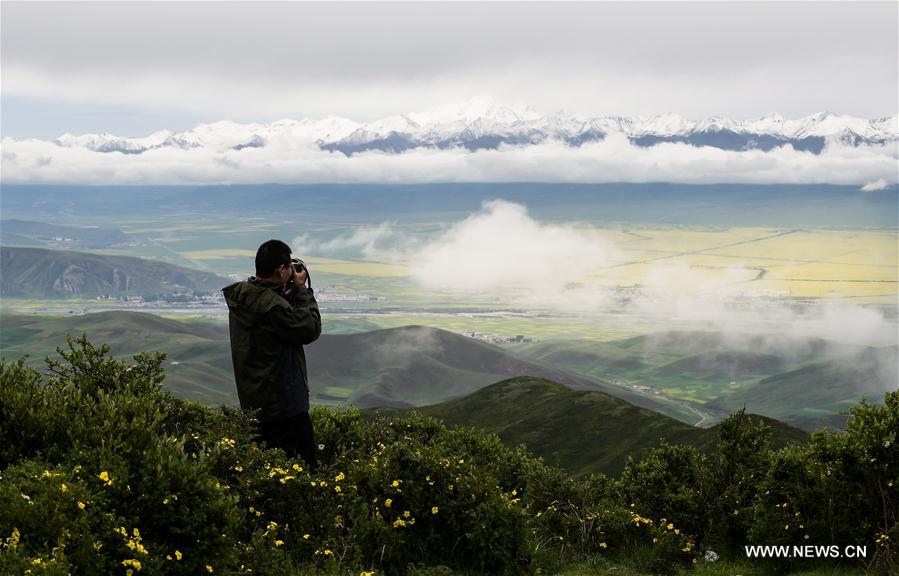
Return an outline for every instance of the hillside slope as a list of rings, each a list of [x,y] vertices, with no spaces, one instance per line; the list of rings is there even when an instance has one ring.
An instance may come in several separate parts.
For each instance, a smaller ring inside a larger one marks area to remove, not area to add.
[[[627,456],[635,456],[645,449],[656,446],[663,440],[669,443],[689,444],[703,450],[710,450],[717,443],[717,427],[703,429],[694,427],[653,411],[641,408],[604,393],[595,391],[576,391],[558,383],[540,378],[518,377],[499,382],[464,397],[438,404],[416,408],[419,413],[441,419],[449,426],[475,427],[496,434],[508,445],[524,444],[538,456],[575,474],[598,472],[616,474],[621,471]],[[772,429],[775,447],[780,447],[790,442],[805,442],[808,436],[805,432],[773,420],[762,418]],[[405,410],[375,409],[368,412],[373,415],[402,414]]]
[[[522,357],[552,365],[561,365],[587,376],[653,388],[675,398],[679,398],[718,418],[745,405],[749,411],[792,423],[810,431],[822,426],[841,428],[846,418],[838,414],[865,397],[879,402],[885,390],[897,389],[896,347],[880,348],[846,344],[815,338],[707,332],[669,331],[610,342],[561,341],[536,343],[516,348],[515,352]]]
[[[439,329],[411,326],[355,334],[323,335],[306,349],[313,403],[332,405],[342,403],[361,407],[380,406],[405,407],[432,404],[469,394],[484,386],[512,377],[526,375],[548,378],[574,388],[610,392],[649,408],[664,411],[672,409],[661,400],[645,397],[602,381],[537,362],[522,359],[499,347]],[[160,351],[168,353],[165,386],[175,394],[210,404],[236,404],[227,323],[198,320],[174,320],[139,312],[111,311],[66,317],[51,317],[5,315],[0,318],[0,353],[10,359],[29,354],[36,365],[64,341],[65,335],[87,333],[92,342],[109,344],[114,355],[124,356],[144,351]]]
[[[110,297],[166,294],[188,292],[216,292],[229,283],[228,279],[209,273],[193,270],[163,262],[139,258],[21,247],[0,247],[0,296],[22,298],[58,298],[110,296]]]

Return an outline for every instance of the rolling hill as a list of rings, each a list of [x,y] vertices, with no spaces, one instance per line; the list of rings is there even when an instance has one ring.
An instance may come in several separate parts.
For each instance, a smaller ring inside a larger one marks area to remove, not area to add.
[[[717,426],[705,429],[697,428],[598,391],[578,391],[552,381],[531,377],[517,377],[488,386],[462,398],[413,409],[422,414],[440,419],[450,426],[476,427],[496,434],[508,445],[524,444],[538,456],[575,474],[594,472],[617,474],[623,467],[626,457],[658,445],[660,441],[692,445],[703,450],[710,450],[717,443]],[[781,447],[791,442],[805,442],[809,436],[801,430],[767,418],[754,416],[772,427],[773,446]],[[383,416],[405,412],[397,409],[373,409],[368,414]]]
[[[882,401],[883,391],[897,388],[896,347],[879,348],[838,343],[817,338],[670,331],[611,342],[560,341],[529,344],[515,349],[520,356],[551,365],[559,365],[588,376],[649,387],[681,399],[718,418],[744,406],[750,411],[790,423],[810,431],[822,426],[840,428],[846,421],[840,413],[864,397],[876,402]]]
[[[1,247],[0,252],[0,296],[22,298],[46,298],[143,296],[192,292],[216,292],[231,281],[214,274],[192,270],[162,262],[133,257],[105,255],[24,247]]]
[[[324,335],[306,348],[313,402],[331,405],[341,403],[363,407],[382,406],[407,407],[432,404],[469,394],[484,386],[512,377],[526,375],[548,378],[576,389],[605,391],[654,410],[673,412],[680,406],[666,404],[664,400],[642,395],[599,380],[540,363],[520,358],[499,347],[439,329],[411,326],[353,334]],[[6,315],[0,317],[0,353],[9,360],[29,353],[35,365],[65,342],[65,334],[87,333],[93,343],[108,343],[114,355],[125,356],[144,351],[162,351],[167,353],[165,386],[175,394],[211,404],[236,404],[227,325],[221,322],[172,320],[147,313],[112,311],[65,317],[22,316]]]

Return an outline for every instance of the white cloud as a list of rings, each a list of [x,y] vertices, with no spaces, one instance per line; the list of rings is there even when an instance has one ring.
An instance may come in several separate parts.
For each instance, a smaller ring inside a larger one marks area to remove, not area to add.
[[[860,190],[864,192],[878,191],[883,190],[889,187],[889,184],[886,179],[881,178],[873,182],[869,182],[862,186]]]
[[[384,182],[514,182],[518,181],[593,182],[768,183],[860,185],[881,179],[891,183],[896,180],[897,150],[894,145],[848,147],[830,144],[818,155],[785,146],[766,152],[760,150],[732,151],[669,142],[646,148],[632,145],[623,134],[610,134],[605,140],[572,147],[556,140],[523,147],[503,146],[496,150],[432,149],[419,148],[399,154],[371,151],[350,156],[323,151],[310,142],[276,139],[261,148],[220,151],[197,148],[191,149],[159,148],[136,155],[93,152],[87,149],[62,147],[48,141],[3,139],[2,180],[7,183],[138,184]]]
[[[498,200],[484,203],[481,211],[452,226],[445,234],[425,246],[410,259],[414,277],[426,287],[447,290],[474,290],[490,292],[512,288],[537,291],[557,291],[569,283],[579,281],[586,275],[609,265],[612,247],[605,242],[567,225],[543,224],[532,219],[523,205]]]
[[[631,261],[622,248],[572,223],[542,223],[530,217],[525,206],[496,199],[446,230],[442,235],[402,255],[411,266],[413,277],[425,290],[478,293],[502,304],[540,313],[563,313],[643,330],[669,328],[719,331],[726,334],[778,334],[798,338],[816,337],[855,344],[896,345],[898,327],[881,310],[844,301],[820,299],[799,304],[754,290],[751,283],[759,269],[739,264],[711,269],[669,260],[644,263],[623,276],[620,287],[613,281],[617,265]]]
[[[327,241],[314,241],[308,233],[293,238],[292,247],[296,253],[312,253],[325,256],[338,255],[348,251],[368,259],[381,260],[392,260],[402,256],[389,246],[390,241],[401,237],[388,222],[382,222],[377,227],[363,226],[355,229],[352,233],[339,235]]]

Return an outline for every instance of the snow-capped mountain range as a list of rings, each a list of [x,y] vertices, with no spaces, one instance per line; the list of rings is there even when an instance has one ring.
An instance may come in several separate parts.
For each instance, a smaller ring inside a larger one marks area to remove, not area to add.
[[[220,152],[277,145],[313,147],[349,155],[372,150],[395,153],[422,147],[438,148],[491,149],[504,145],[529,145],[554,140],[573,146],[604,139],[611,133],[622,133],[635,145],[646,147],[666,142],[678,142],[696,146],[709,146],[727,150],[770,149],[788,144],[799,150],[820,153],[829,141],[851,146],[866,144],[899,143],[899,115],[871,120],[825,112],[797,119],[786,119],[776,114],[741,121],[718,117],[696,120],[673,114],[650,117],[626,117],[618,116],[584,117],[562,111],[542,114],[522,104],[504,104],[484,95],[470,100],[426,111],[387,117],[366,124],[339,117],[297,120],[285,119],[268,124],[243,124],[227,121],[199,125],[190,130],[177,133],[163,130],[142,138],[125,138],[106,133],[77,135],[65,134],[54,140],[57,146],[82,148],[105,153],[139,154],[154,149],[208,149]]]

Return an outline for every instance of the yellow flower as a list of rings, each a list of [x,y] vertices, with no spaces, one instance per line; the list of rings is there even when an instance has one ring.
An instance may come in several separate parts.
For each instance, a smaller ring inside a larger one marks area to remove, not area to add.
[[[333,552],[329,549],[325,549],[323,553],[325,555],[333,555]]]
[[[284,544],[283,540],[277,539],[279,540],[275,540],[274,543],[277,546],[281,546]]]
[[[86,504],[83,502],[79,501],[77,504],[79,509],[82,510],[83,510],[86,508]]]
[[[64,493],[68,491],[68,488],[65,483],[62,483],[60,486],[61,492],[63,492]]]
[[[394,528],[405,527],[406,523],[402,518],[398,518],[393,524]]]
[[[181,552],[179,550],[175,550],[175,556],[176,560],[180,561],[181,560],[183,556]]]
[[[392,504],[392,499],[388,498],[384,501],[385,506],[389,508]]]
[[[336,476],[335,477],[335,481],[337,482],[341,481],[345,479],[345,476],[343,472],[341,472]]]
[[[303,535],[303,539],[308,540],[309,540],[310,536],[310,533],[309,535],[308,533]]]
[[[431,479],[430,475],[428,475],[425,477],[426,481],[430,481]]]
[[[392,487],[396,488],[397,487],[400,485],[400,481],[398,480],[394,480],[392,483]]]
[[[364,571],[359,574],[359,576],[375,576],[375,573],[372,571]]]
[[[666,527],[669,531],[670,530],[674,528],[674,525],[671,523],[668,523]]]
[[[207,564],[205,567],[207,571],[207,572],[211,573],[214,571],[212,566]]]
[[[406,518],[410,517],[411,514],[410,511],[406,510],[405,512],[404,510],[403,516]]]
[[[431,508],[432,514],[436,515],[438,513],[439,509],[439,508],[435,506]]]
[[[598,545],[602,548],[607,548],[607,544],[604,542],[602,542]]]
[[[297,472],[302,472],[303,470],[303,468],[302,467],[295,463],[292,465],[292,469],[296,471]]]
[[[243,467],[239,465],[237,467],[236,465],[233,469],[238,472],[242,472],[243,471]]]
[[[338,485],[337,484],[334,488],[336,493],[340,493],[341,491],[341,487]]]
[[[108,471],[102,471],[98,476],[107,486],[112,485],[113,481],[113,480],[109,475]]]
[[[130,567],[139,571],[142,565],[140,561],[136,559],[127,559],[122,561],[122,565],[126,567]]]

